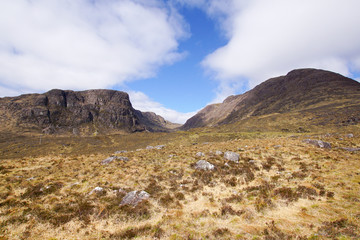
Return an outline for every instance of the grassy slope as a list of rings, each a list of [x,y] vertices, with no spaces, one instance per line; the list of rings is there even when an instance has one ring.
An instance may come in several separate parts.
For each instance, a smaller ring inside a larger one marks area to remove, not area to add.
[[[140,239],[158,238],[167,239],[284,239],[288,238],[321,239],[356,239],[360,237],[360,161],[359,152],[349,152],[337,147],[360,147],[360,130],[356,125],[342,128],[326,129],[333,134],[327,135],[320,129],[315,133],[234,132],[230,129],[200,129],[187,132],[167,133],[140,133],[129,135],[113,135],[71,138],[47,136],[40,141],[40,137],[3,135],[0,142],[1,155],[0,172],[0,235],[5,239],[69,239],[123,239],[136,237]],[[133,190],[147,190],[152,197],[137,208],[119,207],[123,194],[118,188],[127,192]],[[206,172],[195,170],[191,165],[200,159],[195,154],[200,151],[206,154],[203,158],[216,166],[216,171]],[[240,164],[227,163],[222,156],[215,155],[216,150],[236,152],[240,154]],[[119,155],[130,158],[129,162],[115,161],[106,166],[99,163],[118,150],[130,150]],[[332,143],[333,149],[320,149],[301,141],[306,138],[320,139]],[[89,194],[98,185],[106,190],[106,195],[98,196]],[[146,145],[167,144],[164,149],[145,150]],[[347,138],[346,133],[353,133],[355,137]]]

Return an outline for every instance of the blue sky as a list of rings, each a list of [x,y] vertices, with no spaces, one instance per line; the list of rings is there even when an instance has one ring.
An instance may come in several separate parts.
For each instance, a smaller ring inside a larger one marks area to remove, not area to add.
[[[183,16],[190,25],[190,36],[185,40],[179,42],[179,51],[185,53],[184,59],[171,65],[160,68],[155,77],[138,81],[132,82],[126,85],[131,89],[143,92],[152,99],[163,104],[167,108],[175,109],[181,112],[191,112],[202,108],[211,101],[214,95],[214,89],[216,89],[216,82],[212,81],[204,72],[201,62],[209,53],[226,44],[225,38],[221,36],[220,30],[215,26],[215,22],[207,16],[205,12],[198,8],[185,7],[179,9],[179,13]]]
[[[294,69],[309,67],[330,70],[360,80],[360,19],[358,15],[360,1],[356,0],[168,0],[29,0],[9,1],[0,2],[0,96],[13,96],[25,93],[42,93],[54,88],[77,90],[104,88],[127,91],[135,108],[144,111],[152,111],[174,122],[182,123],[208,104],[222,102],[228,95],[243,93],[271,77],[283,75]]]

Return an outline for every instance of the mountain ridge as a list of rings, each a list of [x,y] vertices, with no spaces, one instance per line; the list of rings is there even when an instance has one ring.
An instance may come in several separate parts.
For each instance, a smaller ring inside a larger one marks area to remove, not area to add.
[[[349,103],[353,100],[360,99],[360,84],[356,81],[333,72],[316,69],[296,69],[283,76],[272,78],[260,84],[254,88],[242,94],[234,96],[230,96],[223,101],[223,103],[208,105],[187,121],[181,128],[184,130],[201,127],[213,127],[236,122],[250,117],[276,113],[284,113],[306,109],[310,109],[319,105],[325,105],[335,100]]]

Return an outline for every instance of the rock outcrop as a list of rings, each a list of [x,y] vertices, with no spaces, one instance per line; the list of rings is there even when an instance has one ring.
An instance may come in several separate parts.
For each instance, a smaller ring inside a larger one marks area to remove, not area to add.
[[[163,125],[159,124],[155,117],[151,118],[145,116],[152,115],[156,116],[158,115],[148,113],[144,114],[132,107],[128,94],[124,92],[112,90],[94,90],[80,91],[60,90],[56,89],[42,94],[28,94],[15,97],[0,98],[0,120],[6,120],[11,115],[12,127],[40,130],[49,134],[61,131],[66,131],[78,134],[79,129],[90,128],[94,131],[124,130],[129,132],[146,131],[164,131],[169,130]]]

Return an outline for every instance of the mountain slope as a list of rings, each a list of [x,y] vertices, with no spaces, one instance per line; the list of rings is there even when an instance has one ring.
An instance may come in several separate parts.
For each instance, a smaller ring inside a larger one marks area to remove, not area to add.
[[[237,122],[251,117],[279,113],[281,114],[290,112],[329,106],[330,111],[338,106],[346,104],[350,105],[360,101],[360,83],[335,73],[327,71],[314,69],[298,69],[290,72],[286,75],[270,79],[264,82],[253,89],[243,94],[235,96],[231,96],[225,99],[223,103],[210,105],[206,107],[191,118],[181,128],[186,130],[191,128],[222,125]]]
[[[55,89],[43,94],[29,94],[13,97],[0,98],[0,122],[2,126],[2,130],[11,130],[42,131],[47,133],[58,132],[72,132],[77,133],[81,131],[94,132],[105,132],[111,130],[121,130],[133,132],[149,130],[150,131],[167,131],[166,124],[158,121],[163,118],[155,114],[151,114],[152,118],[147,114],[143,114],[132,107],[128,94],[124,92],[112,90],[102,90],[104,89],[81,91],[59,90]]]

